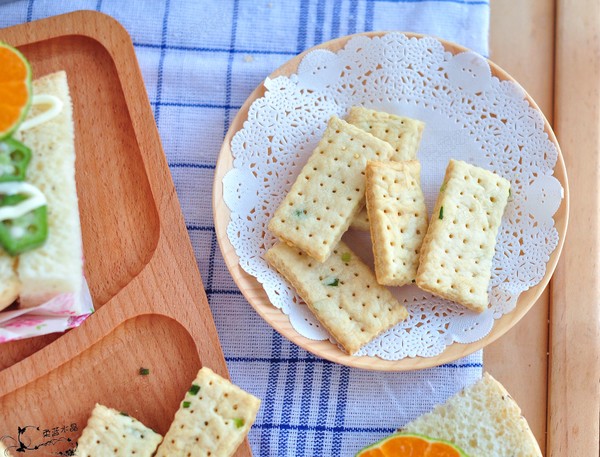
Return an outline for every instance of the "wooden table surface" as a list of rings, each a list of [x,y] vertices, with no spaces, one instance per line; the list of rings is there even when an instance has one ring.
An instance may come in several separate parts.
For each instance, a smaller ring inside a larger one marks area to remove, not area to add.
[[[566,243],[557,270],[549,287],[525,318],[508,333],[484,351],[484,367],[505,385],[520,405],[545,455],[550,456],[599,456],[600,370],[600,295],[598,222],[599,218],[598,184],[600,176],[600,4],[593,0],[524,0],[517,3],[512,0],[492,0],[491,5],[491,59],[515,77],[537,102],[556,132],[566,163],[571,194],[571,213]]]

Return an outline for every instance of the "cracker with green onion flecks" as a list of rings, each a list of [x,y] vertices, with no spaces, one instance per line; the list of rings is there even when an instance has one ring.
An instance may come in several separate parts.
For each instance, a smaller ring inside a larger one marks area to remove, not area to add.
[[[142,457],[152,457],[163,437],[125,413],[124,414],[97,403],[88,421],[87,425],[78,441],[77,452],[77,457],[118,456],[127,456],[134,455]]]
[[[256,417],[261,401],[215,373],[207,367],[203,367],[198,373],[189,390],[185,396],[170,428],[156,453],[156,457],[227,457],[233,455],[248,433]]]
[[[510,184],[507,180],[491,172],[461,161],[451,160],[447,168],[443,184],[430,220],[428,230],[421,249],[420,262],[416,279],[417,285],[422,289],[465,306],[480,313],[488,307],[488,289],[497,235],[509,196]]]
[[[381,284],[392,286],[401,286],[413,282],[416,276],[421,245],[427,229],[427,214],[424,197],[420,184],[420,165],[417,160],[400,162],[382,162],[370,161],[367,166],[366,200],[369,217],[371,222],[370,227],[377,281]]]
[[[12,457],[13,455],[8,449],[2,441],[0,441],[0,457]]]
[[[269,230],[282,240],[297,247],[322,263],[327,259],[356,214],[364,205],[365,178],[367,160],[388,160],[394,151],[390,145],[355,127],[333,116],[321,140],[268,224]]]
[[[389,159],[393,161],[399,161],[416,160],[425,124],[421,121],[414,119],[395,115],[358,106],[351,108],[346,120],[350,123],[370,133],[377,138],[387,142],[393,147],[395,152]],[[369,220],[365,207],[355,217],[350,224],[353,229],[365,231],[369,231]]]
[[[395,325],[407,317],[407,311],[392,295],[388,289],[378,284],[373,273],[344,242],[340,242],[326,262],[319,263],[298,249],[279,242],[266,253],[265,258],[296,290],[320,322],[349,354],[353,354],[381,333]]]

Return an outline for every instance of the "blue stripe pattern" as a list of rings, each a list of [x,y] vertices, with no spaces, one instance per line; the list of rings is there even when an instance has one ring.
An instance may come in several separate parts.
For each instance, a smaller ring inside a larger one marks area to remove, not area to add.
[[[86,7],[112,15],[124,25],[131,35],[150,98],[189,233],[233,381],[262,399],[262,406],[249,438],[255,456],[347,456],[390,433],[481,376],[482,366],[481,353],[431,369],[404,373],[381,373],[347,368],[317,357],[299,348],[268,326],[249,305],[226,269],[216,238],[211,197],[214,171],[222,141],[235,115],[251,91],[270,73],[291,57],[321,42],[351,33],[374,30],[403,30],[427,33],[460,43],[486,56],[490,1],[470,0],[246,0],[184,2],[165,0],[91,0],[84,2],[56,2],[45,0],[17,0],[7,5],[0,5],[0,27],[8,26]]]
[[[160,118],[160,112],[163,87],[164,62],[166,54],[166,47],[168,23],[170,0],[166,0],[162,24],[160,56],[158,66],[158,74],[156,94],[156,102],[154,103],[155,111],[155,119],[158,125]]]

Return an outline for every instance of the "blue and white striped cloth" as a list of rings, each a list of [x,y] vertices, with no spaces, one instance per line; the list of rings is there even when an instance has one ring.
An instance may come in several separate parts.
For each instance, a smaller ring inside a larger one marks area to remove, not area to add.
[[[213,175],[222,140],[239,107],[263,78],[296,54],[321,42],[340,36],[368,30],[399,30],[430,34],[462,44],[484,55],[488,52],[489,0],[196,0],[82,0],[75,2],[48,0],[1,0],[0,5],[0,28],[80,9],[93,9],[111,15],[123,24],[132,37],[187,225],[233,381],[264,400],[250,437],[253,453],[258,456],[349,456],[441,402],[461,388],[481,377],[482,353],[438,368],[406,373],[376,373],[342,367],[315,357],[282,338],[256,314],[237,289],[224,264],[216,242],[211,201]]]

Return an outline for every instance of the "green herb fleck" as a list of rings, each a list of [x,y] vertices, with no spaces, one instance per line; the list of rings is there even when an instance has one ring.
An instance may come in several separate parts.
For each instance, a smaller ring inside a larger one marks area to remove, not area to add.
[[[143,376],[146,376],[150,374],[150,369],[141,367],[139,370],[139,374]]]
[[[512,198],[511,188],[509,188],[508,195],[508,199],[509,201],[513,199]]]
[[[41,325],[37,325],[36,328],[35,326],[36,330],[41,330],[44,326],[45,328],[46,324],[39,324]]]
[[[446,189],[446,187],[447,183],[445,182],[443,182],[442,186],[440,188],[440,193],[445,191]]]
[[[439,219],[442,220],[443,218],[443,208],[444,210],[443,205],[441,208],[440,206]]]
[[[240,418],[234,418],[233,420],[235,425],[238,429],[244,426],[245,422],[244,419]]]
[[[343,262],[350,262],[352,256],[351,255],[349,252],[346,252],[342,254],[341,258]]]
[[[339,285],[339,279],[337,278],[335,278],[331,280],[330,281],[325,283],[327,286],[331,286],[336,287]]]
[[[200,386],[193,384],[189,390],[188,392],[192,395],[196,395],[200,390]]]
[[[299,209],[294,211],[294,215],[299,218],[304,218],[307,213],[306,210]]]
[[[119,414],[126,417],[131,417],[125,412],[121,411]]]
[[[185,408],[189,408],[191,406],[191,402],[187,401],[184,401],[182,405],[184,409]]]

